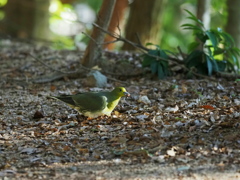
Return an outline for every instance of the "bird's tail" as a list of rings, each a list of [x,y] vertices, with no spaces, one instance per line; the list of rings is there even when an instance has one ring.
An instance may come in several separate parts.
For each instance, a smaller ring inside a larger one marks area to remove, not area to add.
[[[47,97],[55,99],[60,100],[72,106],[75,106],[75,102],[73,100],[71,95],[62,95],[60,96],[49,96]]]

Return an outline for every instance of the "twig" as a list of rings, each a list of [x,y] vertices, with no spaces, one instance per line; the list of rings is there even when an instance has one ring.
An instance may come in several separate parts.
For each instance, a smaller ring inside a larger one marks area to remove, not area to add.
[[[117,39],[117,40],[125,42],[135,47],[141,48],[142,49],[146,51],[149,51],[149,49],[136,43],[130,41],[126,39],[115,33],[110,32],[101,27],[95,23],[93,23],[93,26],[101,30],[107,34]]]
[[[44,62],[38,58],[29,53],[26,54],[28,55],[34,59],[34,60],[39,62],[48,68],[54,71],[59,72],[65,74],[72,74],[72,72],[64,72],[58,69],[56,69],[48,65]]]
[[[119,15],[118,17],[118,21],[117,28],[119,32],[119,36],[121,36],[121,29],[119,25]]]
[[[139,36],[137,32],[136,35],[138,42],[142,47],[143,45],[142,44]]]
[[[62,71],[58,69],[56,69],[48,65],[38,58],[29,53],[26,54],[28,55],[34,59],[34,60],[39,62],[48,68],[54,71],[59,72],[63,74],[72,74],[82,72],[78,70],[74,71],[69,71],[71,72],[67,71],[69,72]],[[79,67],[85,70],[90,71],[91,69],[81,65],[80,63]]]
[[[130,84],[127,82],[123,81],[115,79],[116,78],[106,77],[109,79],[113,81],[119,82],[125,84]]]
[[[110,41],[102,43],[102,45],[111,44],[119,41],[117,40],[113,40],[115,41]]]
[[[85,35],[86,35],[86,36],[98,45],[100,45],[95,41],[96,40],[91,37],[91,36],[84,32],[81,33]]]
[[[177,46],[177,48],[179,52],[183,59],[185,59],[185,56],[180,47],[181,46]]]

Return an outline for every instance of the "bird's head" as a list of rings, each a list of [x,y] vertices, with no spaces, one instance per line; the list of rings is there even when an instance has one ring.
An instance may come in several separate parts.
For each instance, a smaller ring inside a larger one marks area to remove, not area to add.
[[[129,94],[124,87],[116,87],[112,92],[119,97],[127,96],[128,98],[130,96],[130,92]]]

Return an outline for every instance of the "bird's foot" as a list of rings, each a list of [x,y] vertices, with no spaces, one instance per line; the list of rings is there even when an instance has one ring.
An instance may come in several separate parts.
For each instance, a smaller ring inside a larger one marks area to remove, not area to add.
[[[91,120],[95,118],[89,117],[88,116],[87,120]]]

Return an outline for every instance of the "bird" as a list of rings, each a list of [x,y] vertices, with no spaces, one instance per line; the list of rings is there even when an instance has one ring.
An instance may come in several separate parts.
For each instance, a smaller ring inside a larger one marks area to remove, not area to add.
[[[90,92],[80,93],[73,95],[49,96],[52,98],[57,99],[64,102],[69,106],[90,119],[105,115],[109,116],[112,114],[111,113],[118,104],[121,98],[121,97],[125,96],[129,97],[131,93],[128,93],[124,87],[116,87],[116,88],[109,92],[104,91],[100,92]]]

